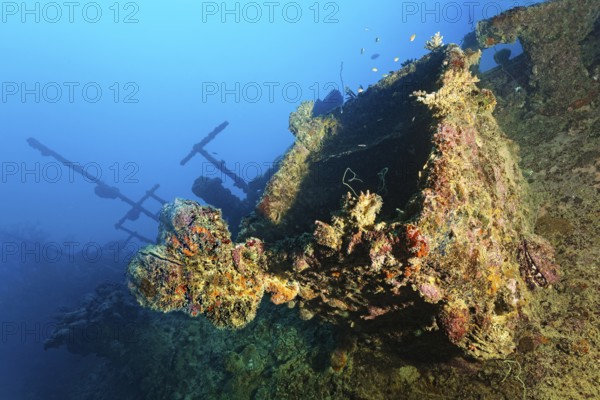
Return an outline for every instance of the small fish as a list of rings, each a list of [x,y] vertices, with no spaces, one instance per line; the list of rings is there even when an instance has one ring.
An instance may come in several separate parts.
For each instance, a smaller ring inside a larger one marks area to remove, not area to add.
[[[373,67],[372,70],[374,72],[378,72],[378,69],[375,67]]]
[[[362,148],[366,147],[366,144],[358,144],[358,147],[364,147]]]
[[[376,43],[380,42],[380,38],[378,37],[376,37],[375,40]]]
[[[217,155],[218,155],[218,153],[213,151],[212,154]]]
[[[364,27],[365,32],[366,31],[369,31],[369,27]]]
[[[385,78],[389,76],[389,74],[383,74],[382,77]]]
[[[364,92],[364,89],[362,85],[359,85],[358,89],[357,90],[358,93],[360,93]]]
[[[361,48],[360,53],[361,55],[364,54],[365,50],[365,48]]]
[[[377,53],[376,53],[372,55],[371,58],[373,60],[377,59],[380,55]]]
[[[396,62],[398,62],[400,58],[399,57],[395,57],[393,61]]]
[[[416,32],[414,35],[413,33],[410,37],[410,40],[411,42],[415,40],[416,36]]]

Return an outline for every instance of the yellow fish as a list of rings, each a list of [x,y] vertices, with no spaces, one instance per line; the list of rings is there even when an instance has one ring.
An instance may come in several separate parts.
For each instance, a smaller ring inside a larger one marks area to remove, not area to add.
[[[374,72],[378,72],[378,69],[374,67],[373,69],[372,67],[372,71]]]
[[[394,62],[398,62],[399,61],[399,57],[395,57],[394,60]]]
[[[411,42],[415,40],[416,36],[416,34],[412,34],[410,37],[410,40]]]

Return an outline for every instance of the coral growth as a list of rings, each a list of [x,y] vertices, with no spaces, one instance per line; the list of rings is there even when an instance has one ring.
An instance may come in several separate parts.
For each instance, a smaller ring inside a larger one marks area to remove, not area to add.
[[[505,138],[491,114],[496,104],[494,94],[478,87],[468,68],[479,59],[479,52],[464,52],[452,44],[442,52],[432,52],[422,67],[442,71],[435,87],[415,92],[412,99],[406,90],[402,101],[412,101],[415,111],[430,117],[420,127],[431,130],[428,136],[418,129],[397,136],[392,128],[404,123],[401,115],[398,121],[386,121],[391,130],[384,129],[377,140],[385,142],[386,149],[414,147],[413,161],[425,167],[411,170],[414,175],[406,177],[394,156],[385,160],[375,141],[370,152],[367,144],[340,151],[345,136],[352,140],[363,129],[352,118],[366,118],[353,103],[346,106],[343,125],[335,114],[312,118],[306,102],[290,118],[290,127],[298,139],[271,180],[257,208],[258,217],[248,221],[242,233],[243,243],[233,244],[219,211],[180,199],[162,210],[160,244],[142,250],[129,266],[130,286],[141,304],[163,311],[183,310],[191,315],[205,314],[216,326],[238,328],[252,320],[264,292],[270,293],[274,304],[298,305],[302,318],[309,319],[314,316],[361,331],[376,330],[379,337],[400,341],[415,331],[441,330],[449,342],[471,356],[484,359],[501,357],[515,350],[515,328],[528,313],[529,282],[554,283],[558,272],[544,241],[534,234],[526,184],[515,161],[515,147]],[[317,218],[322,202],[329,204],[347,189],[343,178],[337,189],[326,189],[322,182],[306,179],[317,172],[342,170],[341,157],[360,151],[359,159],[374,166],[355,183],[380,187],[382,168],[386,168],[386,191],[380,195],[369,191],[346,193],[341,206],[329,219]],[[397,188],[412,185],[413,179],[419,182],[409,197]],[[341,369],[345,364],[343,354],[335,357],[335,368]],[[360,97],[365,102],[378,95],[378,88]],[[298,231],[312,216],[312,230]],[[392,209],[406,209],[401,214],[385,211],[389,201]],[[406,203],[393,203],[401,198],[408,199]]]
[[[441,32],[437,32],[437,33],[433,35],[430,39],[430,40],[426,41],[425,48],[425,49],[433,51],[434,50],[441,48],[443,45],[443,36],[439,33]]]
[[[528,78],[532,94],[528,101],[531,107],[538,109],[542,115],[551,115],[564,113],[577,107],[579,99],[597,98],[598,84],[590,79],[582,60],[579,44],[592,31],[600,13],[599,3],[595,0],[566,0],[549,2],[529,7],[517,7],[488,20],[479,22],[476,29],[478,41],[482,47],[489,47],[501,43],[513,43],[518,39],[534,65]],[[566,79],[557,79],[558,76],[569,77]]]
[[[174,311],[183,311],[194,317],[203,313],[218,327],[239,328],[253,319],[264,291],[260,267],[263,256],[262,244],[256,239],[249,239],[245,243],[234,246],[230,239],[230,235],[219,211],[210,207],[203,207],[192,201],[176,199],[174,203],[166,205],[161,212],[160,244],[143,248],[129,264],[128,272],[130,289],[142,305],[165,312]]]

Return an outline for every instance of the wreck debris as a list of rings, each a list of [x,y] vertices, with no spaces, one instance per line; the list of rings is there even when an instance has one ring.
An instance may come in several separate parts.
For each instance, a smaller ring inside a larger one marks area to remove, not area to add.
[[[241,327],[254,318],[258,304],[264,291],[260,268],[262,253],[262,247],[259,241],[250,241],[236,246],[231,242],[229,232],[219,210],[208,207],[203,207],[192,201],[178,200],[173,203],[166,205],[161,212],[159,245],[147,247],[139,252],[129,265],[130,287],[142,305],[155,310],[170,311],[179,310],[187,312],[190,316],[206,315],[216,326],[234,328]]]
[[[583,63],[579,44],[593,31],[595,22],[600,16],[600,3],[595,0],[566,0],[546,2],[528,7],[517,7],[490,19],[478,22],[476,30],[479,45],[485,48],[502,43],[513,43],[518,39],[521,43],[533,66],[529,79],[529,85],[533,90],[530,104],[539,109],[541,114],[548,115],[561,114],[576,108],[578,99],[597,98],[599,91],[598,84],[591,79]],[[556,79],[560,76],[568,77],[568,79]]]
[[[523,271],[538,265],[547,284],[555,283],[556,269],[551,253],[536,250],[545,242],[534,235],[526,185],[515,160],[515,148],[503,135],[492,115],[496,100],[490,90],[480,89],[468,68],[478,60],[479,53],[465,53],[452,44],[401,70],[346,106],[346,112],[311,118],[311,103],[303,103],[290,118],[290,127],[297,140],[268,185],[254,215],[246,220],[238,244],[233,243],[218,210],[180,199],[162,209],[159,245],[142,249],[128,267],[129,286],[141,304],[164,312],[178,310],[193,316],[203,314],[218,327],[239,328],[253,319],[262,296],[268,291],[274,304],[295,302],[304,318],[316,316],[333,323],[348,325],[356,331],[408,344],[415,333],[439,329],[450,343],[474,358],[489,359],[504,356],[515,349],[515,329],[528,312],[530,278]],[[350,166],[361,178],[351,194],[340,179]],[[370,192],[380,187],[382,169],[386,168],[386,191],[380,195]],[[377,103],[386,118],[371,109]],[[441,70],[438,81],[431,79]],[[407,210],[399,216],[397,209]]]
[[[518,251],[518,258],[520,266],[520,271],[522,277],[531,289],[538,287],[545,287],[557,283],[559,280],[558,266],[550,260],[554,260],[554,249],[546,240],[539,238],[535,241],[528,241],[523,239]]]

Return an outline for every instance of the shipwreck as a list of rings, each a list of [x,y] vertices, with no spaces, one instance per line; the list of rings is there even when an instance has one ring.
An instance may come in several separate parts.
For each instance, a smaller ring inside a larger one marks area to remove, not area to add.
[[[232,238],[220,210],[179,198],[161,209],[159,243],[140,250],[128,266],[128,286],[141,305],[161,312],[182,311],[193,317],[203,315],[220,328],[240,328],[252,321],[264,295],[269,295],[272,302],[298,308],[302,319],[318,318],[344,327],[349,334],[375,336],[409,348],[430,347],[460,352],[480,360],[504,357],[515,349],[515,337],[522,323],[528,320],[530,299],[537,289],[555,284],[560,277],[550,244],[533,232],[534,219],[528,186],[518,165],[518,147],[505,136],[492,115],[496,102],[493,92],[481,87],[471,69],[479,61],[480,51],[450,45],[435,47],[428,55],[403,67],[344,104],[343,114],[340,109],[314,117],[312,102],[302,103],[290,117],[290,129],[296,139],[263,193],[254,212],[243,220],[238,238]]]

